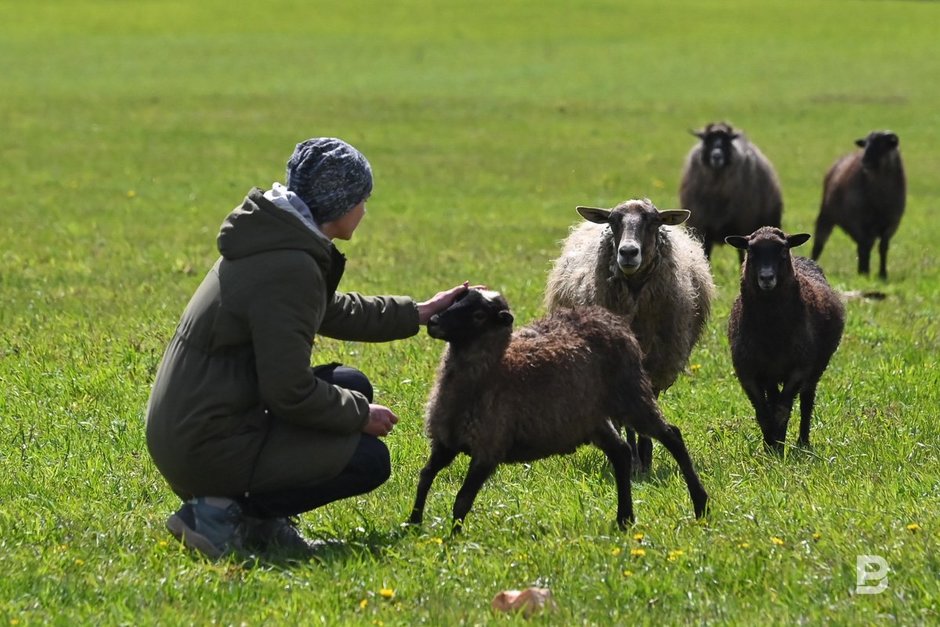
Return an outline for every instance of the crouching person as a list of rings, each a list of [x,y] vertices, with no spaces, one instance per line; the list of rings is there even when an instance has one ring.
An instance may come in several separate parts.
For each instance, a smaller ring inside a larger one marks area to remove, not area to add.
[[[372,386],[364,372],[337,364],[310,367],[316,334],[352,341],[388,341],[414,336],[432,315],[447,308],[468,285],[456,286],[420,303],[403,296],[367,296],[337,291],[346,260],[333,244],[334,239],[349,240],[366,211],[365,205],[372,189],[372,171],[365,157],[348,143],[332,138],[315,138],[298,144],[287,165],[286,185],[251,190],[242,204],[226,216],[217,239],[220,256],[190,300],[159,367],[147,407],[146,432],[148,449],[156,466],[184,504],[167,519],[167,529],[188,547],[215,559],[230,553],[281,551],[305,555],[311,547],[292,522],[295,516],[337,500],[369,492],[387,480],[391,472],[388,448],[380,439],[391,432],[398,419],[388,407],[373,403]]]

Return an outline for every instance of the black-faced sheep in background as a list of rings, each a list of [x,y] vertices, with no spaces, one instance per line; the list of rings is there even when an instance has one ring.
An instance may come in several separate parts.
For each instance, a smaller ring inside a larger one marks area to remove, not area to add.
[[[880,261],[879,278],[887,279],[887,257],[890,240],[898,228],[905,207],[906,183],[897,135],[889,131],[873,131],[867,137],[856,141],[856,145],[864,149],[841,157],[826,174],[820,211],[816,224],[812,259],[818,259],[835,225],[839,226],[857,243],[858,273],[868,274],[870,269],[870,254],[876,239],[880,239],[879,246]]]
[[[728,329],[733,365],[739,381],[756,411],[756,417],[768,447],[777,450],[782,448],[795,396],[799,393],[801,416],[798,444],[808,445],[811,420],[818,383],[840,342],[845,320],[844,306],[816,263],[806,258],[791,256],[790,249],[807,242],[809,234],[787,235],[777,228],[763,227],[748,236],[728,236],[727,243],[746,252],[739,293],[729,319]]]
[[[743,133],[724,122],[707,124],[702,130],[691,132],[701,141],[692,147],[686,157],[679,190],[680,206],[692,213],[686,225],[701,238],[706,256],[710,259],[713,244],[722,244],[727,236],[749,233],[762,226],[780,226],[783,208],[781,190],[777,175],[771,163]],[[739,259],[743,261],[743,254],[739,251]]]
[[[671,386],[685,367],[709,316],[715,289],[708,263],[699,244],[680,225],[690,214],[684,210],[658,211],[649,199],[625,201],[613,209],[578,207],[578,211],[587,221],[573,227],[548,277],[545,298],[547,310],[583,305],[599,305],[622,317],[630,326],[644,354],[643,365],[650,379],[656,396]],[[635,450],[641,471],[648,471],[652,460],[652,446],[649,439],[642,436]]]
[[[426,429],[431,445],[430,458],[420,474],[415,502],[409,523],[421,523],[428,492],[435,476],[462,452],[471,457],[466,477],[453,506],[454,530],[458,530],[483,483],[501,463],[529,461],[571,452],[589,442],[603,450],[613,467],[618,499],[616,522],[622,527],[633,521],[631,490],[631,450],[618,431],[623,425],[661,441],[675,458],[685,478],[697,517],[703,516],[708,498],[697,476],[679,430],[663,421],[648,379],[641,366],[641,351],[628,326],[618,317],[599,307],[559,310],[513,334],[513,316],[505,299],[496,292],[471,290],[446,310],[429,319],[428,334],[447,343],[427,405]]]

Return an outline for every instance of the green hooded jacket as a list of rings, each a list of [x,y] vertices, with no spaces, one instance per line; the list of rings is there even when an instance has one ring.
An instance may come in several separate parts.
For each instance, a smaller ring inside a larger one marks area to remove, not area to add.
[[[151,392],[146,419],[147,447],[157,467],[179,496],[238,496],[315,485],[336,475],[349,461],[369,416],[368,400],[359,393],[331,385],[315,377],[310,367],[315,335],[355,341],[386,341],[414,336],[418,330],[417,304],[409,297],[371,297],[335,291],[345,260],[326,237],[312,230],[295,215],[270,203],[256,187],[224,221],[217,241],[221,255],[190,300],[163,357]]]

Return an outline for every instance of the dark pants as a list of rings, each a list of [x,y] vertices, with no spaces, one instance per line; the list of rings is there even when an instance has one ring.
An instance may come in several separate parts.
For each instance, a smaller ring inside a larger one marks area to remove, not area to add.
[[[293,489],[261,494],[253,494],[241,503],[249,515],[267,518],[292,516],[315,509],[332,502],[372,491],[387,481],[391,473],[390,455],[386,446],[379,438],[366,434],[361,434],[359,443],[347,466],[336,477],[313,487]],[[332,384],[362,393],[371,403],[373,399],[373,388],[367,377],[361,372],[353,368],[333,364],[313,368],[317,377]]]

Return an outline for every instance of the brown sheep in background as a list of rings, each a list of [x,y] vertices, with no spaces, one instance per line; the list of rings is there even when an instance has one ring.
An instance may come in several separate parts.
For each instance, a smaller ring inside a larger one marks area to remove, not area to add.
[[[820,212],[816,222],[815,239],[812,254],[814,261],[819,258],[835,225],[840,227],[857,243],[858,269],[859,274],[868,274],[870,270],[870,254],[876,239],[880,239],[879,246],[880,263],[879,278],[887,279],[887,257],[890,240],[898,228],[905,207],[906,183],[897,134],[887,131],[873,131],[867,137],[856,141],[856,145],[864,149],[841,157],[826,174]]]
[[[707,124],[702,130],[691,132],[701,140],[689,152],[686,158],[679,190],[680,206],[692,213],[686,224],[701,238],[705,253],[710,260],[713,244],[723,244],[727,236],[750,233],[762,226],[780,226],[783,208],[782,195],[777,175],[771,163],[755,145],[749,141],[743,133],[724,122]],[[739,259],[743,262],[743,253],[739,250]]]

